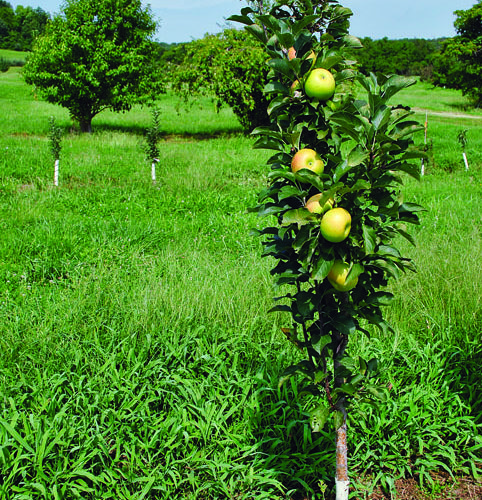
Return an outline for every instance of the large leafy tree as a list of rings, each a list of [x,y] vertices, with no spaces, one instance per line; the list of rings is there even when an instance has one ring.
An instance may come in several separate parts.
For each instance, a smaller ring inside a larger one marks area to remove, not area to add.
[[[244,129],[248,131],[259,125],[266,124],[268,120],[266,110],[268,102],[263,92],[269,69],[265,64],[268,57],[262,45],[243,31],[232,29],[227,29],[217,35],[207,35],[203,38],[175,48],[167,57],[170,61],[167,66],[169,69],[167,77],[175,91],[189,97],[194,95],[205,94],[215,96],[218,106],[227,105],[231,107]]]
[[[482,0],[467,10],[455,10],[456,20],[454,24],[458,35],[445,41],[441,52],[435,63],[433,84],[461,90],[463,94],[473,98],[478,107],[482,102],[482,81],[480,77],[482,70]]]
[[[56,16],[47,26],[44,34],[37,39],[33,53],[28,59],[24,72],[27,83],[35,85],[48,102],[58,104],[68,109],[73,119],[79,123],[82,132],[91,132],[93,117],[105,109],[117,111],[128,111],[135,102],[145,102],[158,90],[152,60],[153,44],[152,38],[157,27],[149,8],[143,8],[140,0],[67,0],[60,15]]]

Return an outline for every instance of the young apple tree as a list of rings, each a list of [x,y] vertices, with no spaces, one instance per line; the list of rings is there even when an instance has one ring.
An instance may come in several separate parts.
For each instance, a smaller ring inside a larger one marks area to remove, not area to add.
[[[348,499],[349,481],[347,462],[347,411],[354,400],[372,404],[383,404],[387,397],[386,383],[376,383],[376,359],[366,360],[349,352],[349,339],[358,332],[368,335],[373,324],[386,336],[392,330],[383,317],[382,308],[392,301],[393,295],[384,289],[390,280],[413,268],[411,261],[400,253],[393,240],[398,236],[414,241],[406,229],[406,223],[418,223],[419,204],[404,202],[401,189],[405,176],[420,177],[418,162],[424,154],[413,147],[412,133],[422,129],[407,107],[388,105],[389,99],[415,81],[398,76],[371,75],[366,77],[357,72],[353,55],[361,42],[348,33],[350,12],[335,0],[276,0],[266,13],[260,0],[229,19],[245,24],[247,30],[265,45],[270,69],[265,91],[271,98],[268,108],[270,125],[255,129],[256,147],[273,150],[267,187],[259,196],[258,215],[271,217],[272,224],[258,232],[264,237],[264,256],[274,257],[276,263],[271,272],[282,291],[274,310],[290,314],[291,322],[283,331],[288,340],[304,352],[304,358],[283,372],[280,385],[294,375],[301,376],[301,393],[309,396],[314,403],[311,413],[312,431],[318,432],[330,421],[336,431],[336,499]],[[365,94],[363,99],[356,99],[355,93]]]
[[[156,185],[156,165],[159,160],[159,151],[158,142],[161,138],[160,121],[160,112],[158,108],[153,108],[152,113],[152,123],[150,127],[146,130],[145,137],[145,141],[144,150],[147,158],[151,163],[151,175],[152,183]]]
[[[48,134],[50,146],[51,153],[53,157],[54,161],[54,186],[58,187],[59,183],[59,166],[61,147],[62,129],[56,125],[54,117],[50,117],[49,120],[49,134]]]

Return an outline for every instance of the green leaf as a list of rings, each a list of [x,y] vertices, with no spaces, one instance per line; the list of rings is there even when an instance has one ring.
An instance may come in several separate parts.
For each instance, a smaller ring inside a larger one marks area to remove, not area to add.
[[[282,225],[297,224],[300,226],[313,222],[317,222],[317,218],[316,215],[310,212],[305,208],[300,208],[298,209],[293,209],[286,212],[283,216]]]
[[[366,388],[367,392],[377,399],[383,403],[387,402],[389,398],[388,394],[388,390],[386,388],[378,387],[374,385],[368,385]]]
[[[252,149],[270,149],[282,151],[284,150],[284,147],[280,140],[271,137],[263,136],[258,137]]]
[[[293,70],[287,59],[276,58],[278,59],[272,59],[268,61],[268,65],[275,71],[284,75],[291,79],[295,79],[297,74],[294,74]]]
[[[364,302],[369,305],[382,306],[388,306],[393,302],[394,296],[391,292],[379,291],[371,294]]]
[[[386,106],[382,106],[377,112],[372,121],[376,131],[383,128],[388,122],[391,114],[391,110],[390,108]]]
[[[292,306],[296,307],[301,316],[306,319],[311,317],[316,308],[316,297],[313,293],[302,291],[295,294],[295,302]]]
[[[4,428],[25,450],[29,452],[33,455],[35,455],[35,451],[33,449],[21,435],[6,421],[2,419],[0,419],[0,423]]]
[[[236,15],[236,14],[231,16],[227,19],[228,21],[237,22],[248,26],[253,24],[253,21],[249,16],[245,15]]]
[[[313,368],[310,362],[306,360],[303,360],[298,363],[294,365],[292,365],[285,369],[281,375],[278,385],[279,388],[288,380],[293,376],[297,374],[301,374],[311,379],[312,371],[313,373]]]
[[[330,335],[318,335],[317,337],[313,336],[312,335],[311,346],[315,351],[318,355],[320,355],[325,347],[329,344],[331,343],[331,339]],[[326,373],[325,375],[323,378],[326,378]],[[319,379],[315,381],[319,382]]]
[[[376,243],[376,233],[374,229],[370,226],[363,224],[362,227],[362,231],[364,243],[365,254],[367,255],[373,253],[375,249]]]
[[[342,384],[339,388],[340,391],[351,396],[355,395],[357,391],[356,387],[353,384],[349,383],[344,383],[346,384]]]
[[[286,86],[279,82],[272,82],[265,85],[264,90],[263,88],[264,93],[280,93],[285,95],[289,95],[290,90]]]
[[[256,38],[263,43],[266,43],[267,39],[266,34],[263,28],[260,26],[256,24],[252,24],[250,25],[245,27],[246,32],[247,31]]]
[[[342,412],[338,410],[335,410],[334,414],[334,418],[335,428],[337,430],[343,426],[345,422],[345,418]]]
[[[360,40],[356,37],[352,35],[346,35],[342,37],[345,44],[347,47],[356,48],[363,48],[363,46]]]
[[[356,333],[356,325],[353,318],[349,316],[346,316],[341,314],[336,317],[332,319],[331,323],[336,330],[345,335],[348,335]]]
[[[326,277],[330,271],[333,265],[335,259],[333,247],[328,250],[322,252],[317,258],[313,265],[312,276],[313,279],[319,281],[323,281]]]
[[[330,413],[330,409],[323,405],[319,405],[310,411],[310,425],[313,432],[321,432],[325,425],[329,417]]]
[[[267,311],[268,313],[279,312],[291,312],[291,307],[287,305],[276,305]]]
[[[382,93],[382,99],[386,102],[397,93],[402,90],[416,83],[416,79],[397,75],[391,75],[388,79],[384,86],[384,89]]]
[[[308,225],[303,225],[298,233],[295,238],[293,242],[292,246],[295,251],[300,251],[303,246],[304,246],[306,242],[310,241],[312,228]]]
[[[284,96],[279,96],[275,98],[269,103],[267,111],[268,115],[270,115],[280,108],[289,103],[289,98]]]

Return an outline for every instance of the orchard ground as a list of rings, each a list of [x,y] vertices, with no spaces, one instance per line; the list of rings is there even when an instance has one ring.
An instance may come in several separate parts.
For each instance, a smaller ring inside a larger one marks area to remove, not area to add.
[[[93,120],[93,135],[77,134],[66,111],[44,103],[22,82],[18,67],[0,75],[0,97],[4,122],[0,134],[0,477],[0,500],[21,496],[47,498],[55,491],[70,495],[93,495],[99,498],[322,498],[319,481],[333,477],[333,434],[312,435],[304,417],[311,402],[291,399],[296,386],[277,389],[279,372],[298,356],[281,334],[287,318],[266,313],[272,306],[271,263],[260,258],[260,243],[249,230],[262,224],[247,208],[256,205],[256,194],[265,186],[267,151],[252,150],[253,139],[244,135],[231,112],[226,109],[217,114],[208,99],[177,114],[178,98],[169,94],[160,98],[162,136],[156,186],[151,184],[149,163],[142,152],[143,133],[152,120],[148,109],[135,109],[124,116],[105,112]],[[401,104],[470,116],[429,116],[427,148],[430,160],[421,183],[405,179],[405,198],[428,208],[415,232],[417,246],[404,248],[417,265],[418,273],[403,276],[391,287],[397,298],[387,315],[397,332],[386,339],[374,331],[369,344],[363,336],[352,339],[358,353],[381,359],[380,377],[391,389],[391,399],[377,412],[359,407],[349,423],[350,473],[357,498],[389,498],[396,488],[399,498],[480,498],[480,485],[475,478],[482,466],[482,369],[480,365],[482,320],[482,133],[477,112],[458,93],[419,84],[399,94]],[[50,115],[63,129],[59,189],[52,188],[54,164],[49,152],[48,133]],[[469,172],[465,171],[457,134],[467,129]],[[424,110],[415,115],[424,122]],[[416,140],[423,146],[423,133]]]

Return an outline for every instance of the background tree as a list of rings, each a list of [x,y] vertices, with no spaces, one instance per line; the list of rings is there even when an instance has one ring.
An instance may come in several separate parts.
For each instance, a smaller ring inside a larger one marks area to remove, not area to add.
[[[454,25],[458,35],[445,41],[441,53],[435,60],[433,81],[435,85],[462,90],[462,93],[474,99],[476,106],[480,106],[482,102],[482,82],[480,76],[482,72],[482,0],[467,10],[455,10],[456,19]]]
[[[42,96],[49,102],[58,104],[68,109],[73,119],[79,123],[81,131],[90,133],[92,118],[105,109],[116,111],[128,111],[135,102],[146,102],[160,90],[152,59],[154,43],[151,38],[155,34],[156,26],[149,8],[142,8],[141,0],[67,0],[61,13],[48,23],[45,33],[37,39],[32,55],[28,58],[24,71],[26,81],[38,88]]]
[[[24,7],[19,4],[14,11],[10,3],[4,0],[0,0],[0,48],[26,51],[31,50],[34,38],[43,33],[46,25],[49,19],[49,14],[40,8]]]
[[[0,0],[0,48],[9,48],[9,35],[14,25],[15,20],[15,16],[14,11],[10,3],[4,0]]]
[[[218,106],[227,105],[231,107],[244,129],[248,131],[259,125],[267,123],[267,101],[263,91],[269,69],[265,63],[268,57],[262,46],[243,31],[232,29],[225,29],[222,33],[215,35],[207,35],[203,38],[178,47],[164,56],[169,67],[168,75],[172,88],[186,97],[194,95],[214,95]]]

